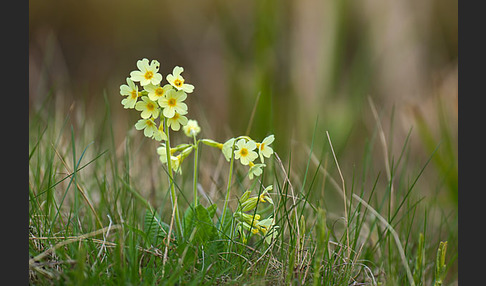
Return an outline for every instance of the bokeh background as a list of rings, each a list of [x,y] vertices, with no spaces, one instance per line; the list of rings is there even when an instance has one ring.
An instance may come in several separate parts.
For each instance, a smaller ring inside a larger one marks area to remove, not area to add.
[[[185,79],[196,87],[188,102],[191,117],[199,120],[204,136],[221,141],[247,132],[258,141],[271,133],[276,134],[275,150],[285,159],[292,152],[296,164],[307,161],[308,154],[304,146],[310,147],[314,135],[316,146],[328,144],[324,131],[329,131],[342,168],[351,176],[353,166],[360,165],[366,141],[375,133],[377,124],[369,102],[374,104],[390,144],[390,157],[398,157],[408,134],[412,157],[422,167],[440,142],[441,146],[436,153],[432,170],[424,173],[424,183],[436,190],[438,181],[446,180],[446,203],[457,204],[458,15],[457,0],[395,0],[339,0],[177,1],[110,1],[106,0],[64,1],[29,1],[29,107],[31,111],[40,109],[47,96],[55,99],[55,112],[63,119],[68,112],[73,113],[74,123],[98,119],[109,104],[114,132],[115,146],[120,145],[136,121],[138,114],[122,109],[119,87],[141,58],[160,60],[162,75],[170,73],[175,65],[183,66]]]

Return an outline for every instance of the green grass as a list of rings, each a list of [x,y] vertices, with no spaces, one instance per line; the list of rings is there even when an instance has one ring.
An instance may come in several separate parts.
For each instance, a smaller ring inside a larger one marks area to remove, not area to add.
[[[375,126],[362,147],[362,156],[352,168],[341,169],[340,155],[346,147],[333,145],[332,133],[321,129],[317,123],[309,143],[297,142],[298,147],[272,157],[260,179],[249,185],[244,172],[236,166],[228,206],[231,215],[235,210],[237,200],[249,187],[255,196],[272,183],[278,236],[269,246],[255,236],[243,243],[219,226],[225,196],[229,164],[225,164],[214,174],[222,154],[199,144],[201,173],[212,173],[215,187],[215,192],[200,192],[199,205],[194,208],[192,166],[188,161],[182,176],[176,177],[175,184],[183,226],[184,239],[174,235],[168,171],[158,160],[154,144],[140,133],[126,127],[127,134],[122,141],[116,140],[115,120],[106,93],[104,108],[87,117],[79,106],[66,113],[59,112],[50,96],[29,115],[29,263],[30,283],[37,285],[197,285],[205,284],[252,285],[442,285],[454,285],[457,281],[457,208],[444,208],[430,193],[453,193],[458,175],[444,166],[452,156],[450,151],[442,152],[438,144],[428,150],[428,157],[423,160],[415,158],[410,150],[411,131],[404,142],[388,142],[379,117],[374,109]],[[425,189],[431,184],[422,184],[422,177],[431,167],[444,177],[433,192]],[[270,215],[271,209],[262,204],[257,206],[259,213]],[[399,158],[392,157],[391,147],[400,145]],[[430,147],[436,143],[424,135]],[[448,146],[453,143],[451,137],[447,137]],[[275,144],[280,140],[277,133]]]

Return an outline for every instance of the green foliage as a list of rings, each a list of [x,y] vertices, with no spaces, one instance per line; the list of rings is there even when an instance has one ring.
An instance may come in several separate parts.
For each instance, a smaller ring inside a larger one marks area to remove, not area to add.
[[[218,192],[214,197],[208,196],[210,203],[200,199],[196,206],[185,199],[193,194],[194,181],[189,171],[178,177],[173,186],[183,202],[182,235],[177,235],[173,219],[165,168],[150,181],[142,178],[151,162],[141,155],[146,143],[128,135],[123,146],[114,143],[108,108],[99,127],[105,131],[94,142],[86,126],[69,128],[68,120],[63,119],[60,128],[53,117],[35,113],[30,124],[29,157],[29,261],[30,283],[37,285],[172,285],[176,284],[197,285],[231,284],[322,285],[411,285],[405,269],[410,268],[414,285],[444,285],[457,279],[456,250],[457,235],[454,222],[454,212],[448,213],[439,205],[431,203],[421,179],[426,170],[438,166],[431,163],[438,152],[433,151],[426,162],[416,162],[409,152],[408,137],[398,158],[389,158],[390,177],[376,158],[380,158],[373,149],[376,138],[373,133],[364,146],[362,170],[342,169],[344,184],[339,184],[337,167],[328,163],[328,157],[332,156],[328,145],[321,143],[317,124],[311,147],[301,165],[292,165],[300,153],[265,160],[267,170],[246,189],[247,173],[238,166],[234,171],[234,181],[218,182]],[[268,243],[265,236],[251,233],[251,224],[262,228],[264,218],[275,218],[278,234]],[[234,205],[229,204],[223,217],[222,208],[226,183],[231,191],[229,198]],[[237,225],[244,220],[247,224],[244,235],[238,234]],[[208,158],[206,144],[199,149],[202,160]],[[299,143],[298,153],[304,150],[303,143]],[[345,198],[347,213],[342,209]],[[400,256],[400,248],[405,256],[404,261]],[[341,190],[346,186],[346,198]],[[446,260],[446,249],[451,256]]]

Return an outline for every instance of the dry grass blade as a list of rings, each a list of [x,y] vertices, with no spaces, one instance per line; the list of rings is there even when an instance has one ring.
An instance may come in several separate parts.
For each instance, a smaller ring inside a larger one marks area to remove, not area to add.
[[[80,183],[76,182],[76,186],[79,191],[86,202],[93,213],[99,225],[99,226],[103,228],[103,225],[93,205],[87,196],[84,190],[79,184]],[[56,154],[59,158],[67,171],[69,173],[68,176],[72,176],[73,175],[73,171],[72,171],[59,153],[55,146],[51,144]]]
[[[326,131],[326,133],[331,149],[337,168],[341,179],[342,185],[343,198],[344,206],[344,213],[346,225],[346,238],[348,257],[348,261],[350,257],[350,249],[349,240],[350,242],[349,235],[349,226],[347,210],[347,197],[346,193],[344,177],[343,176],[336,156],[333,147],[328,131]]]
[[[71,243],[76,242],[101,234],[103,234],[109,229],[115,230],[116,229],[122,228],[122,225],[112,225],[114,226],[107,227],[85,234],[75,237],[69,239],[61,242],[57,244],[36,256],[30,259],[29,260],[29,266],[33,265],[36,261],[38,261],[42,259],[57,249],[63,246],[67,245]]]
[[[353,197],[356,199],[362,204],[379,219],[382,224],[388,229],[393,236],[397,246],[398,252],[399,250],[401,260],[404,267],[405,268],[410,285],[415,286],[414,280],[409,266],[405,254],[403,247],[402,247],[400,239],[398,235],[394,229],[377,211],[358,196],[354,194],[353,193]]]
[[[371,109],[378,128],[380,140],[383,146],[383,153],[385,164],[385,168],[387,176],[387,178],[390,182],[390,200],[391,208],[393,208],[394,196],[394,186],[392,181],[391,180],[391,171],[388,158],[389,158],[388,145],[387,147],[386,139],[382,125],[375,107],[371,97],[368,96],[368,101]]]

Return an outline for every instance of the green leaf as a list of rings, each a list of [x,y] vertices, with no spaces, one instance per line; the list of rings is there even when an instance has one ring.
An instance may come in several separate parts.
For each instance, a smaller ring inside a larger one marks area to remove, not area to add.
[[[216,228],[211,218],[208,210],[201,205],[199,205],[195,208],[196,212],[196,217],[195,226],[197,229],[195,238],[197,242],[201,243],[205,243],[218,237],[218,233]]]
[[[185,238],[189,238],[191,234],[194,227],[195,221],[194,210],[193,206],[189,206],[186,210],[184,214],[183,221],[183,230],[184,236]]]
[[[211,204],[213,205],[210,205],[207,209],[209,213],[209,215],[211,219],[214,218],[215,212],[216,214],[217,206],[216,204]]]
[[[155,212],[153,212],[147,209],[145,216],[144,223],[144,232],[146,236],[146,240],[153,245],[156,245],[163,240],[162,239],[163,237],[164,239],[169,231],[169,225],[161,221],[160,216]]]
[[[216,226],[219,230],[220,228],[222,233],[222,237],[230,237],[231,226],[233,218],[233,216],[232,212],[228,209],[226,209],[226,213],[224,217],[225,218],[221,229],[220,227],[221,222],[219,219]]]

